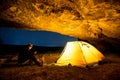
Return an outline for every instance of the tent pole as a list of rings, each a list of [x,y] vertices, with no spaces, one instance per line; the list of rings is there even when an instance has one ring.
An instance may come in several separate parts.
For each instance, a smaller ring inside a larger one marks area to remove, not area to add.
[[[86,64],[86,67],[87,65],[88,67],[87,62],[83,53],[83,50],[81,49],[83,57]],[[82,47],[80,43],[78,43],[80,47],[81,48],[82,48]]]

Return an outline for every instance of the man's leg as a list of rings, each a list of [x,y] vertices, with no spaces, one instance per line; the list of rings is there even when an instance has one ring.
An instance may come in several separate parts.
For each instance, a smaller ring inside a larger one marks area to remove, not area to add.
[[[29,59],[25,58],[20,58],[22,59],[18,59],[17,65],[19,65],[19,66],[23,64],[23,63]]]
[[[41,63],[38,61],[37,60],[35,56],[33,56],[35,55],[31,56],[30,60],[34,61],[36,65],[37,64],[39,66],[43,66],[43,63]]]

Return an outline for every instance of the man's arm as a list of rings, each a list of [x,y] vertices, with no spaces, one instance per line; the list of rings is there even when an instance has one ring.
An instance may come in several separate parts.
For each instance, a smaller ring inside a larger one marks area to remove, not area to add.
[[[37,51],[34,51],[33,53],[34,55],[37,54]]]

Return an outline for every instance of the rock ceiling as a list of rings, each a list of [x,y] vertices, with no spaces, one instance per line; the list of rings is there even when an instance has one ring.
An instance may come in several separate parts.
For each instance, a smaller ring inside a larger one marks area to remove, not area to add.
[[[78,38],[81,40],[85,40],[96,46],[98,48],[103,50],[106,49],[119,49],[120,41],[120,1],[118,0],[0,0],[0,27],[5,27],[16,28],[32,30],[42,30],[56,32],[65,35],[71,36],[77,38]]]

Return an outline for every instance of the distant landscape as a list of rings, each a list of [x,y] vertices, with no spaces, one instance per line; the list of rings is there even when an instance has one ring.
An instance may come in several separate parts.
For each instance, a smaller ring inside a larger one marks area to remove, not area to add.
[[[6,45],[2,44],[4,45],[0,45],[0,55],[5,53],[10,54],[8,53],[14,54],[18,53],[18,52],[26,47],[26,45]],[[64,47],[58,46],[59,47],[54,47],[40,46],[34,46],[34,49],[39,53],[45,53],[51,51],[57,52],[61,52],[62,51]]]

